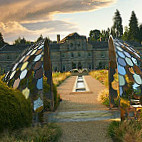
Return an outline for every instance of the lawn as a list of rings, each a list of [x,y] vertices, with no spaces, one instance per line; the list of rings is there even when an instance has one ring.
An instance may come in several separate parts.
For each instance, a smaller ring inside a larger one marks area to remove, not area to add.
[[[53,79],[53,83],[57,86],[58,86],[66,79],[70,76],[71,76],[71,73],[69,72],[59,73],[61,72],[54,72],[52,75]]]
[[[109,106],[109,91],[108,86],[109,88],[108,83],[108,70],[93,70],[95,71],[91,71],[89,74],[94,78],[98,80],[104,85],[105,85],[106,89],[101,92],[100,91],[99,99],[102,103],[103,104],[107,106],[108,108]],[[116,73],[114,76],[114,81],[112,83],[113,88],[117,90],[118,90],[118,77]],[[118,106],[119,98],[119,96],[115,101],[115,105]]]

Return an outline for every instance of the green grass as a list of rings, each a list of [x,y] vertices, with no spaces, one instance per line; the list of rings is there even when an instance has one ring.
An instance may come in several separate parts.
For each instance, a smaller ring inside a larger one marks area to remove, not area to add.
[[[61,72],[57,72],[52,74],[53,78],[53,83],[57,86],[58,86],[66,79],[70,76],[71,76],[71,73],[69,72],[59,73]]]
[[[94,78],[98,80],[104,85],[107,87],[108,87],[108,70],[94,70],[96,71],[92,71],[88,74],[90,75]]]
[[[62,133],[60,128],[57,125],[53,124],[47,124],[49,125],[39,126],[31,127],[22,129],[17,131],[15,131],[11,133],[6,132],[0,135],[0,141],[3,142],[56,142],[58,140]]]
[[[128,120],[126,121],[121,121],[123,122],[115,121],[111,122],[111,123],[108,128],[108,135],[112,138],[114,142],[142,142],[142,121],[140,120],[141,121],[132,120]]]
[[[109,106],[109,97],[108,82],[108,70],[94,70],[96,71],[91,71],[89,74],[94,78],[101,82],[102,84],[106,86],[106,89],[101,92],[100,93],[100,97],[99,99],[102,103],[103,104],[107,106],[108,108]],[[113,87],[117,90],[118,90],[118,77],[116,73],[114,76],[114,81],[112,83]],[[115,106],[118,106],[119,102],[119,97],[113,101],[115,101]]]
[[[28,106],[31,106],[30,100],[26,100],[25,98],[20,91],[16,90],[13,89],[9,87],[3,82],[1,80],[4,77],[0,76],[0,106],[0,113],[1,111],[0,120],[0,131],[1,129],[0,140],[2,142],[50,142],[54,142],[58,140],[58,139],[61,135],[61,131],[59,127],[55,125],[51,124],[46,125],[42,126],[30,127],[28,126],[31,126],[32,118],[32,108]],[[55,110],[58,107],[60,99],[59,95],[57,91],[56,85],[53,85],[53,90],[55,106]],[[46,82],[46,81],[44,77],[43,88],[43,92],[44,94],[48,92],[49,91],[49,87]],[[45,104],[47,110],[50,111],[50,109],[49,100],[45,101],[44,99],[44,106]],[[53,77],[53,78],[57,78],[61,76],[60,72]],[[43,122],[43,115],[41,115],[41,119]],[[70,75],[65,73],[66,77]],[[63,73],[62,76],[64,75]],[[29,127],[27,128],[24,127]]]

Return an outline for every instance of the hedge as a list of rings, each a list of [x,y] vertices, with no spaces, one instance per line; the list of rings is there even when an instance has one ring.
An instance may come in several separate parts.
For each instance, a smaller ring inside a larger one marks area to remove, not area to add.
[[[30,100],[26,100],[25,98],[20,91],[10,88],[4,83],[0,80],[0,132],[3,132],[5,130],[11,130],[20,128],[30,126],[32,122],[32,109],[31,105]]]

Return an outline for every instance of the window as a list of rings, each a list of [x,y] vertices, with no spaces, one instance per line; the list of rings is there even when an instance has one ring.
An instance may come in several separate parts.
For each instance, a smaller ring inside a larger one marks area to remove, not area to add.
[[[70,43],[70,47],[73,47],[73,43]]]
[[[92,68],[92,65],[90,64],[89,63],[88,67],[91,71]]]
[[[72,59],[74,56],[74,54],[72,52],[71,55]]]
[[[8,61],[10,58],[10,56],[7,56]]]
[[[88,54],[88,57],[92,56],[91,55],[90,51]]]
[[[65,66],[64,64],[63,67],[63,71],[66,71]]]
[[[63,52],[62,57],[65,57],[65,54]]]
[[[80,43],[76,44],[79,46],[77,47],[80,47]]]
[[[81,55],[82,54],[78,53],[78,57],[81,57]]]
[[[58,70],[57,67],[54,67],[54,71],[56,72]]]
[[[102,53],[101,56],[103,58],[106,56]]]
[[[73,61],[72,64],[72,69],[76,69],[76,65]]]

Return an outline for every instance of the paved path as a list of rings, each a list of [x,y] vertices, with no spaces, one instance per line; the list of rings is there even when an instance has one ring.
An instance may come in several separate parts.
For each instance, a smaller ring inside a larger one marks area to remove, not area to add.
[[[61,96],[62,100],[62,101],[56,112],[52,113],[48,115],[48,122],[56,122],[62,128],[63,134],[59,142],[112,142],[111,139],[106,136],[108,124],[110,123],[110,119],[112,119],[118,117],[118,114],[114,112],[110,112],[106,107],[99,102],[98,101],[98,96],[100,92],[101,91],[106,88],[100,83],[100,82],[94,79],[90,76],[85,76],[86,84],[87,82],[88,87],[92,93],[85,93],[73,94],[71,93],[75,82],[76,76],[72,76],[69,78],[63,83],[58,87],[58,91]]]

